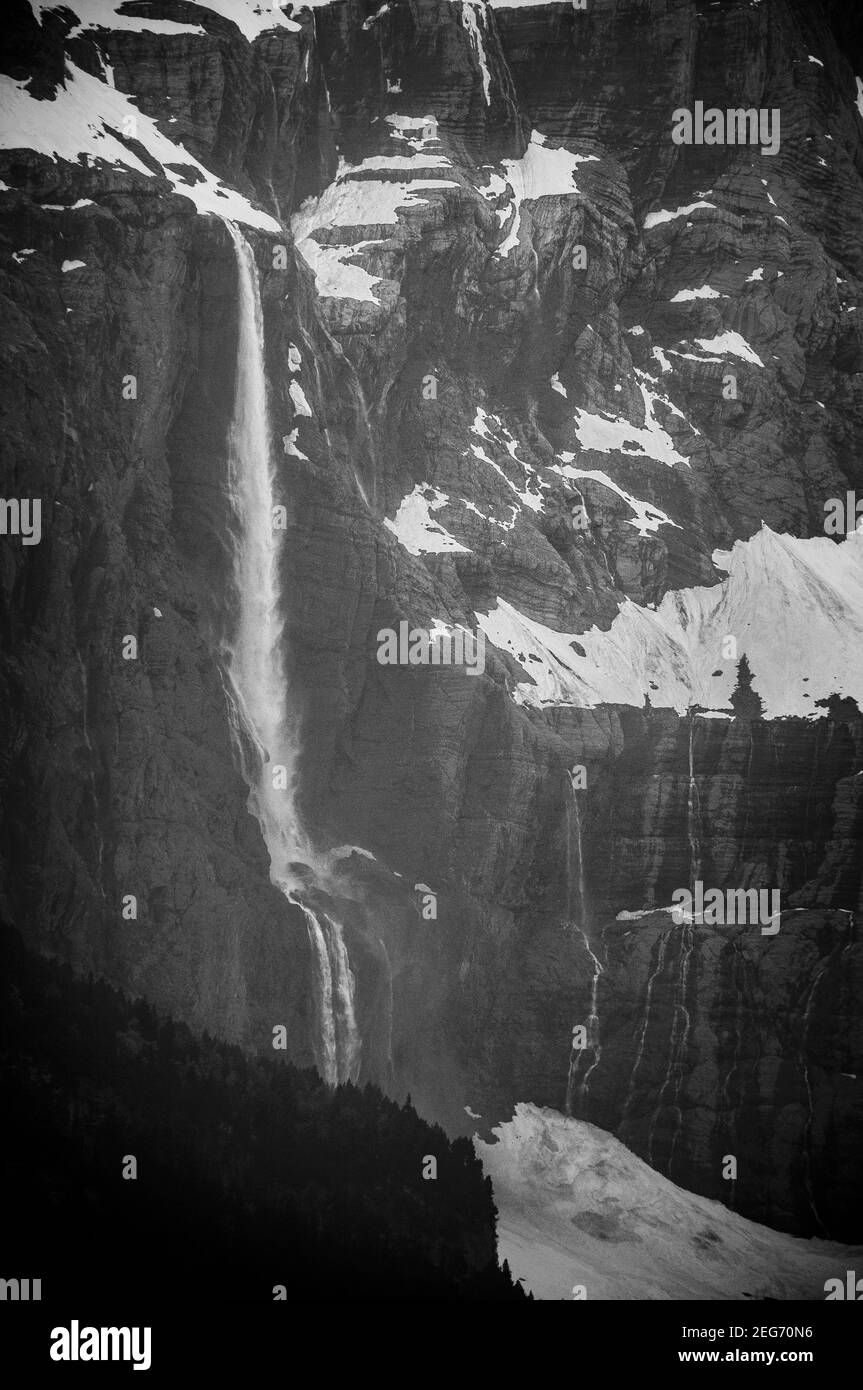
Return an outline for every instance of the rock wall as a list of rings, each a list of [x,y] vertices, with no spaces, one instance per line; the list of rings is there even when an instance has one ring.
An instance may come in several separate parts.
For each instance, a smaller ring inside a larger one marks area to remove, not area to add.
[[[716,634],[734,637],[766,695],[780,622],[815,652],[856,647],[860,610],[829,586],[829,556],[808,569],[768,537],[788,535],[824,547],[824,501],[861,485],[863,148],[849,22],[824,3],[593,0],[584,14],[561,4],[515,8],[434,0],[376,6],[352,1],[281,13],[271,29],[239,0],[236,21],[179,0],[112,27],[87,27],[87,3],[40,15],[19,0],[10,9],[4,92],[29,118],[0,154],[6,427],[2,496],[41,496],[44,538],[30,549],[3,536],[0,564],[3,703],[11,736],[3,760],[2,911],[38,946],[248,1048],[269,1047],[272,1025],[287,1023],[294,1061],[314,1059],[309,946],[301,914],[268,881],[267,854],[233,755],[220,656],[233,605],[225,476],[237,346],[236,272],[226,228],[189,201],[189,157],[247,202],[262,285],[275,451],[283,456],[285,641],[302,752],[298,805],[316,843],[343,852],[326,900],[338,905],[356,981],[364,1069],[457,1131],[498,1122],[520,1101],[565,1106],[572,1025],[587,1021],[596,952],[602,1055],[575,1106],[683,1183],[787,1229],[858,1240],[863,1061],[859,1001],[861,679],[817,659],[808,707],[803,658],[787,655],[795,716],[701,720],[688,707],[727,708],[735,671]],[[776,886],[787,909],[779,935],[674,927],[666,914],[617,921],[617,912],[661,909],[693,877],[690,752],[697,781],[701,878],[719,887]],[[704,681],[687,674],[685,641],[644,652],[613,640],[620,614],[692,613],[678,594],[721,593],[734,543],[758,557],[746,574],[747,618],[732,603],[703,638]],[[376,634],[400,623],[482,625],[502,600],[535,627],[487,642],[485,671],[380,665]],[[89,75],[183,148],[164,159],[149,134],[99,116],[87,159],[50,156],[50,112]],[[695,102],[781,109],[782,148],[679,147],[670,138],[672,111]],[[586,768],[577,849],[568,769]],[[793,575],[782,615],[770,605],[786,561]],[[423,919],[414,883],[435,891],[437,919]],[[563,658],[550,656],[548,632],[573,635]],[[740,1161],[734,1189],[720,1177],[724,1153]],[[583,502],[589,525],[572,530],[572,499]],[[835,690],[852,709],[813,708]],[[138,921],[120,915],[125,894],[138,897]],[[122,659],[125,635],[138,636],[138,661]]]

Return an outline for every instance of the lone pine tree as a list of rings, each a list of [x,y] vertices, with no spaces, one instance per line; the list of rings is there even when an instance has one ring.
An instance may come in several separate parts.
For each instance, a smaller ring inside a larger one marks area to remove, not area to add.
[[[752,687],[753,675],[745,652],[737,665],[737,684],[730,698],[731,705],[737,718],[745,720],[760,719],[763,715],[764,707],[763,702],[757,693]]]

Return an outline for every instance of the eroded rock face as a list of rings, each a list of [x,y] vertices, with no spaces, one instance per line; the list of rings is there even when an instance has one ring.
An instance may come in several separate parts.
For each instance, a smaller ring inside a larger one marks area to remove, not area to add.
[[[29,85],[27,140],[2,151],[4,378],[9,384],[3,497],[42,497],[42,543],[2,538],[3,695],[11,735],[5,769],[4,912],[43,949],[146,995],[196,1026],[262,1048],[284,1022],[294,1060],[313,1063],[316,1025],[309,940],[301,914],[269,881],[268,856],[232,748],[221,657],[234,606],[226,470],[237,355],[237,274],[226,228],[187,198],[190,157],[243,201],[223,200],[255,249],[263,301],[272,424],[288,526],[281,573],[292,703],[302,743],[298,806],[317,845],[347,848],[319,906],[339,913],[355,977],[363,1076],[405,1091],[452,1130],[505,1120],[518,1100],[565,1107],[572,1026],[588,1019],[597,956],[600,1059],[589,1049],[569,1090],[573,1111],[613,1131],[676,1180],[790,1230],[859,1240],[860,1083],[861,717],[816,704],[834,693],[860,699],[858,564],[823,534],[825,501],[862,487],[861,146],[851,34],[822,4],[594,1],[583,14],[561,4],[513,9],[439,0],[379,7],[345,2],[237,24],[192,2],[149,7],[140,27],[89,28],[83,1],[36,24],[28,5],[12,7],[9,75]],[[697,876],[714,886],[781,889],[782,929],[676,927],[666,913],[617,921],[617,913],[661,909]],[[112,106],[85,161],[50,157],[50,108],[63,101],[66,93],[105,79],[178,148],[176,160]],[[377,634],[402,622],[487,630],[485,670],[380,665]],[[673,144],[671,113],[695,103],[781,110],[781,150]],[[767,706],[763,720],[696,718],[689,706],[726,710],[743,651]],[[437,918],[424,918],[414,883],[435,892]],[[138,896],[138,921],[121,918],[125,894]],[[739,1159],[734,1188],[721,1175],[726,1154]],[[122,660],[125,635],[138,636],[138,661]]]

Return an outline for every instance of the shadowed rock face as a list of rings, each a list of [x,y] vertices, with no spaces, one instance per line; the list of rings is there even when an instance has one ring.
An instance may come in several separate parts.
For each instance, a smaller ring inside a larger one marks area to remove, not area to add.
[[[2,496],[42,498],[43,540],[31,548],[2,536],[0,679],[9,735],[3,767],[2,909],[39,948],[147,996],[197,1026],[260,1049],[284,1022],[295,1061],[313,1063],[312,963],[302,914],[269,883],[267,853],[233,754],[220,658],[234,608],[225,481],[237,351],[237,273],[226,229],[176,191],[146,132],[118,133],[131,162],[50,159],[37,139],[66,84],[106,77],[181,150],[275,221],[271,230],[245,228],[261,271],[274,451],[283,456],[285,643],[302,753],[298,804],[320,847],[354,846],[319,905],[339,912],[355,978],[364,1070],[457,1131],[507,1119],[516,1100],[564,1108],[573,1024],[587,1023],[597,955],[600,1058],[589,1048],[574,1079],[573,1112],[613,1131],[676,1181],[791,1231],[861,1239],[861,797],[863,672],[838,657],[861,646],[856,591],[798,546],[824,547],[824,502],[863,487],[862,120],[856,102],[860,31],[823,3],[613,3],[508,9],[440,0],[323,6],[254,36],[196,4],[169,3],[146,12],[204,33],[75,27],[86,1],[36,25],[28,4],[11,8],[8,73],[29,86],[27,144],[0,151],[6,429]],[[483,672],[378,664],[380,629],[485,622],[502,600],[532,627],[492,628]],[[781,931],[676,925],[659,910],[696,877],[713,886],[782,890]],[[672,112],[694,104],[781,110],[781,151],[672,143]],[[707,720],[687,707],[729,708],[735,671],[724,637],[748,655],[768,717]],[[437,893],[436,921],[417,910],[416,882]],[[578,644],[549,657],[547,629]],[[138,896],[138,921],[121,919],[123,895]],[[138,636],[139,660],[121,659],[124,635]],[[739,542],[743,579],[720,557]],[[721,1177],[725,1154],[739,1160],[734,1185]],[[584,766],[585,789],[571,792],[567,771]],[[576,496],[589,525],[569,523]]]

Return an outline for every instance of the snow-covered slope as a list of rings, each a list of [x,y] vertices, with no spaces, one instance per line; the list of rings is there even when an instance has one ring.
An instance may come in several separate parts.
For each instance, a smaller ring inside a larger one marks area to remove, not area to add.
[[[863,701],[863,537],[853,533],[837,545],[827,537],[799,538],[775,533],[765,525],[753,539],[737,542],[731,552],[714,552],[714,563],[729,574],[719,585],[668,592],[655,610],[625,599],[608,632],[595,627],[582,635],[559,633],[526,617],[502,599],[487,615],[476,615],[490,642],[511,653],[533,680],[517,685],[513,698],[527,705],[619,703],[641,705],[648,693],[654,706],[671,707],[682,713],[693,704],[725,709],[736,683],[736,659],[746,652],[768,717],[824,714],[814,704],[836,692]],[[728,637],[736,638],[736,654],[729,656],[724,644]]]
[[[146,178],[154,178],[154,168],[141,160],[132,146],[140,144],[176,192],[191,201],[199,213],[226,217],[263,230],[279,233],[279,223],[217,178],[180,145],[168,140],[154,120],[136,107],[135,100],[68,61],[63,85],[58,86],[52,101],[34,99],[26,84],[0,74],[0,149],[28,149],[54,160],[62,160],[88,168],[100,162],[115,169],[127,169]]]
[[[587,1300],[740,1300],[745,1298],[824,1299],[824,1281],[859,1265],[863,1251],[823,1241],[797,1239],[746,1220],[720,1204],[681,1189],[648,1166],[617,1139],[594,1126],[530,1104],[518,1104],[512,1120],[495,1128],[496,1143],[473,1142],[494,1185],[499,1214],[499,1256],[539,1299],[573,1299],[575,1286],[583,1286]]]

